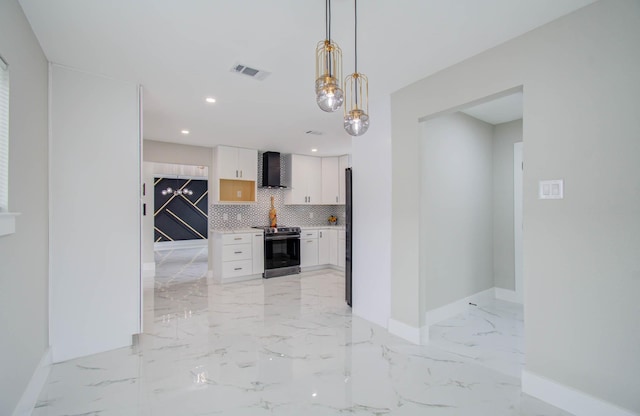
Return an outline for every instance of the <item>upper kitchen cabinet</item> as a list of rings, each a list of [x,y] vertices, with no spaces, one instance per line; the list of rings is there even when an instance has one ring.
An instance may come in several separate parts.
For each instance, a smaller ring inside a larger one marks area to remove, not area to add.
[[[222,179],[257,181],[257,164],[258,154],[257,150],[231,147],[221,146],[217,146],[217,153],[215,162],[218,167],[219,178]]]
[[[286,172],[286,181],[290,187],[285,194],[285,204],[294,205],[322,204],[322,160],[317,157],[292,154],[286,156],[286,161],[289,168]]]
[[[329,205],[345,205],[345,170],[349,165],[349,156],[347,155],[337,157],[326,157],[322,158],[322,204]]]
[[[339,157],[323,157],[321,162],[322,168],[322,204],[334,205],[339,204],[340,195],[339,168]]]
[[[214,176],[212,185],[212,189],[215,203],[234,203],[239,204],[256,202],[257,186],[257,174],[258,154],[257,150],[222,146],[217,146],[214,150]]]
[[[344,155],[339,157],[339,168],[338,172],[339,186],[339,195],[338,204],[342,205],[346,203],[346,185],[345,170],[350,166],[350,162],[349,155]]]

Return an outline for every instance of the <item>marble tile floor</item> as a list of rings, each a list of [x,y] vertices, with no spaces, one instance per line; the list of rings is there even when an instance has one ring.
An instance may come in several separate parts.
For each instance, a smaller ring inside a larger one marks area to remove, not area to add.
[[[427,346],[413,345],[388,333],[385,329],[352,315],[343,300],[344,276],[332,270],[222,285],[206,280],[206,256],[177,249],[158,266],[155,290],[145,292],[145,330],[134,346],[69,361],[54,365],[33,414],[37,416],[86,415],[204,415],[434,415],[538,415],[563,416],[568,414],[521,393],[519,378],[509,374],[511,365],[522,358],[515,353],[499,364],[499,353],[492,355],[490,346],[515,337],[514,351],[521,351],[521,328],[510,331],[508,316],[512,313],[521,322],[521,314],[500,302],[473,308],[469,312],[433,327],[433,343]],[[193,259],[188,266],[174,259]]]

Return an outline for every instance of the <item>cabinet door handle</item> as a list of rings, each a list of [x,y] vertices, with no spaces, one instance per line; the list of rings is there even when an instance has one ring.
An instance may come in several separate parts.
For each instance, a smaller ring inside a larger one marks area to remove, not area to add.
[[[308,201],[310,204],[311,200],[311,196],[309,196],[309,201]]]
[[[243,239],[241,237],[237,237],[233,239],[236,241],[241,240]]]
[[[339,198],[337,195],[336,198],[336,204],[339,200]]]
[[[257,237],[261,237],[263,235],[261,234],[256,234],[253,236]]]
[[[241,254],[244,252],[240,251],[235,251],[234,254]]]
[[[243,172],[244,171],[240,170],[240,178],[244,177],[243,176]]]
[[[320,238],[322,238],[322,232],[321,230],[319,234]]]
[[[235,271],[242,270],[242,268],[240,267],[238,268],[234,268]]]
[[[236,170],[236,175],[235,175],[237,179],[238,175],[238,170]]]

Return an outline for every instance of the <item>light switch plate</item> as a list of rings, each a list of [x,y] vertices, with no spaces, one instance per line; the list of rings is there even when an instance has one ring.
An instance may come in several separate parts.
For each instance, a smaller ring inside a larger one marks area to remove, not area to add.
[[[563,199],[563,180],[562,179],[558,180],[545,180],[539,181],[539,199]]]

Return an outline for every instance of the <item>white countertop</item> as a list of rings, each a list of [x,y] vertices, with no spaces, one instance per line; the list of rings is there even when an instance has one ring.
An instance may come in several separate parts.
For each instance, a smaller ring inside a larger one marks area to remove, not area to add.
[[[344,230],[346,226],[342,225],[337,225],[333,226],[331,225],[327,225],[325,226],[301,226],[300,228],[303,230],[314,230],[327,229],[331,229]]]
[[[252,233],[263,233],[263,230],[249,227],[243,227],[245,228],[227,229],[228,228],[222,229],[212,229],[211,231],[212,233],[225,234]]]
[[[211,229],[210,231],[213,233],[226,234],[249,233],[262,233],[264,230],[248,227],[241,227],[232,229],[228,228],[220,229]],[[339,225],[333,226],[327,225],[325,226],[299,226],[303,230],[313,230],[328,229],[345,230],[345,225]]]

